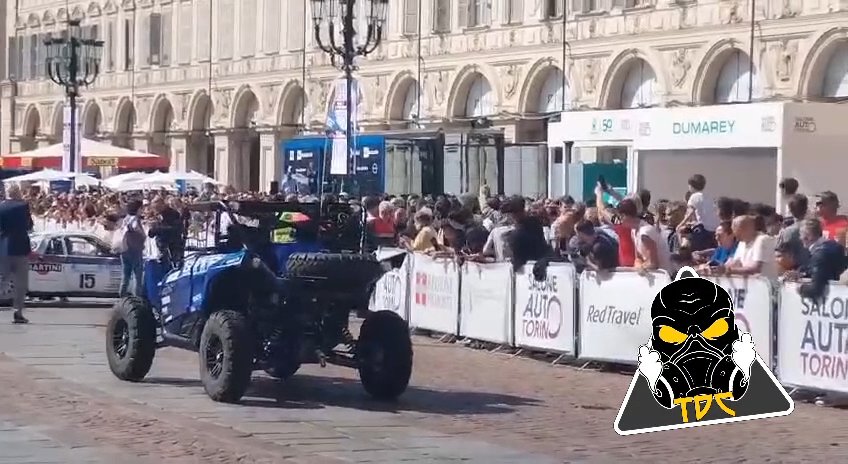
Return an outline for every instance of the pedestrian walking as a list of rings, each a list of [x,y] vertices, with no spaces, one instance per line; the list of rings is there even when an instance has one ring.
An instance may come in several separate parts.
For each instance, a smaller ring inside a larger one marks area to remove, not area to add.
[[[20,188],[16,184],[8,187],[7,198],[0,202],[0,270],[6,281],[10,283],[12,292],[13,322],[19,324],[25,324],[29,322],[23,314],[28,287],[28,278],[29,270],[28,255],[31,251],[29,233],[33,227],[33,222],[28,203],[23,200]]]

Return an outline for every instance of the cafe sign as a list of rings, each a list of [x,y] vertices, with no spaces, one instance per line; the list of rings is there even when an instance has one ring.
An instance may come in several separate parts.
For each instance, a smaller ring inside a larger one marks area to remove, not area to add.
[[[115,157],[87,157],[87,165],[90,167],[118,167],[118,159]]]

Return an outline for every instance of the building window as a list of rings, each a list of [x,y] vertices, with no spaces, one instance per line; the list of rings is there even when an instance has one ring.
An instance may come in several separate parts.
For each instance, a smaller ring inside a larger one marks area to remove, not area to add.
[[[108,73],[114,71],[115,67],[115,49],[116,51],[115,42],[116,37],[115,30],[115,22],[111,20],[107,22],[106,29],[106,34],[104,46],[104,55],[105,69]]]
[[[134,25],[132,19],[126,19],[124,22],[123,46],[124,58],[123,69],[126,71],[132,70],[133,66],[135,53],[134,52]]]
[[[39,34],[35,34],[29,37],[29,46],[28,48],[29,56],[28,79],[36,79],[38,76],[38,55],[40,47],[39,44]]]
[[[553,19],[562,17],[564,9],[564,2],[567,0],[545,0],[544,7],[543,15],[544,19]],[[577,3],[589,0],[571,0]]]
[[[274,54],[279,53],[281,36],[280,18],[283,18],[281,0],[266,0],[265,3],[263,34],[263,52],[267,54]]]
[[[287,44],[290,51],[302,50],[305,46],[304,39],[305,3],[306,0],[289,0],[288,19],[289,18]]]
[[[193,16],[192,5],[189,3],[184,3],[179,6],[178,29],[179,27],[178,38],[178,55],[177,59],[180,64],[187,64],[191,62],[191,55],[193,24]]]
[[[459,0],[459,15],[461,27],[472,27],[488,25],[490,22],[490,16],[491,6],[488,0]]]
[[[17,59],[17,55],[16,51],[17,47],[17,39],[14,37],[8,37],[8,52],[7,63],[8,69],[6,77],[10,80],[16,80],[18,72]]]
[[[200,0],[197,4],[197,25],[196,30],[197,34],[196,43],[197,48],[196,53],[197,59],[202,61],[210,59],[211,50],[210,33],[211,11],[211,0]]]
[[[149,24],[148,58],[147,62],[151,65],[166,66],[170,66],[171,29],[172,21],[172,15],[170,11],[160,13],[151,13],[148,18]]]
[[[218,3],[218,29],[214,33],[217,38],[217,59],[231,59],[233,55],[234,29],[235,29],[234,16],[233,12],[235,8],[233,0],[220,0]]]
[[[241,56],[246,57],[254,56],[256,47],[257,21],[257,5],[256,0],[240,0],[241,11],[240,20],[241,18],[240,51]]]
[[[403,34],[408,35],[413,35],[418,33],[418,20],[419,0],[404,0],[403,25]]]
[[[514,24],[523,22],[523,17],[524,11],[523,0],[505,0],[505,23],[510,24]]]
[[[434,26],[433,31],[437,33],[443,33],[451,31],[451,0],[434,0],[435,4],[434,13],[434,18],[433,22]]]

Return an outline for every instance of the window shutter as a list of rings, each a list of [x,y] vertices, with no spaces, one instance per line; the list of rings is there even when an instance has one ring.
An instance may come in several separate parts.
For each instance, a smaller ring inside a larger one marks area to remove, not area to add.
[[[571,2],[571,8],[572,12],[577,13],[584,13],[586,12],[585,7],[586,4],[587,6],[588,0],[570,0]]]
[[[279,52],[280,48],[281,33],[280,20],[282,16],[281,0],[265,0],[265,4],[263,34],[263,45],[262,49],[265,54],[275,54]]]
[[[481,3],[482,14],[479,23],[482,25],[487,25],[491,24],[492,0],[479,0]]]
[[[196,26],[197,36],[196,40],[197,48],[196,55],[198,60],[205,60],[210,58],[210,37],[211,18],[210,14],[211,0],[201,0],[197,2],[197,8],[196,12],[197,18],[197,28]]]
[[[191,62],[191,45],[193,20],[192,15],[192,5],[189,3],[184,3],[179,6],[177,21],[178,22],[177,47],[177,61],[181,64],[186,64]]]
[[[126,19],[124,23],[124,35],[123,39],[124,43],[124,71],[132,69],[135,55],[134,50],[134,28],[132,19]]]
[[[15,80],[17,77],[17,57],[15,52],[17,45],[17,41],[15,37],[8,37],[8,53],[7,60],[8,66],[7,77],[11,80]]]
[[[217,38],[218,59],[231,59],[233,55],[234,25],[233,11],[235,6],[233,0],[221,0],[218,4],[218,29],[212,33]]]
[[[171,60],[173,40],[173,14],[171,10],[166,10],[161,15],[161,37],[160,52],[161,56],[160,61],[163,66],[168,66],[171,64]]]
[[[151,55],[153,52],[152,45],[153,35],[151,29],[151,16],[147,15],[142,18],[141,30],[139,32],[140,38],[140,47],[138,61],[140,66],[147,66],[151,64]],[[147,37],[143,37],[146,32]]]
[[[418,16],[419,0],[405,0],[404,3],[405,8],[404,13],[403,34],[417,34],[418,30]]]
[[[468,27],[469,23],[469,0],[458,0],[458,28],[464,28]]]
[[[255,54],[255,47],[257,28],[256,0],[241,0],[239,3],[241,8],[240,15],[240,31],[239,44],[240,56],[249,57]]]
[[[114,70],[115,58],[115,22],[111,20],[106,23],[106,30],[104,44],[104,66],[105,70],[110,72]]]
[[[289,17],[288,31],[289,33],[287,39],[288,49],[293,51],[303,49],[304,45],[304,40],[305,0],[289,0],[288,19]]]

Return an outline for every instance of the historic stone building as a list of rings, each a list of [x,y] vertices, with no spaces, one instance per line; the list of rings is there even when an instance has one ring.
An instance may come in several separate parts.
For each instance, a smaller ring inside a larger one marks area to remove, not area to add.
[[[841,1],[762,0],[754,3],[753,48],[750,41],[752,1],[732,0],[390,0],[387,38],[373,55],[360,62],[359,75],[363,83],[362,124],[368,130],[420,127],[459,131],[468,130],[474,120],[484,117],[503,130],[507,141],[545,141],[545,116],[565,109],[622,108],[662,105],[702,105],[747,101],[750,95],[755,99],[827,99],[848,96],[848,15]],[[84,91],[81,115],[83,136],[169,156],[172,168],[202,170],[241,187],[265,186],[280,173],[277,143],[306,129],[319,130],[327,111],[333,82],[339,75],[313,41],[309,2],[305,0],[22,0],[1,3],[9,54],[0,91],[0,153],[16,152],[59,141],[62,134],[62,91],[45,77],[43,37],[61,33],[68,18],[81,18],[85,33],[105,40],[102,73],[94,86]]]

